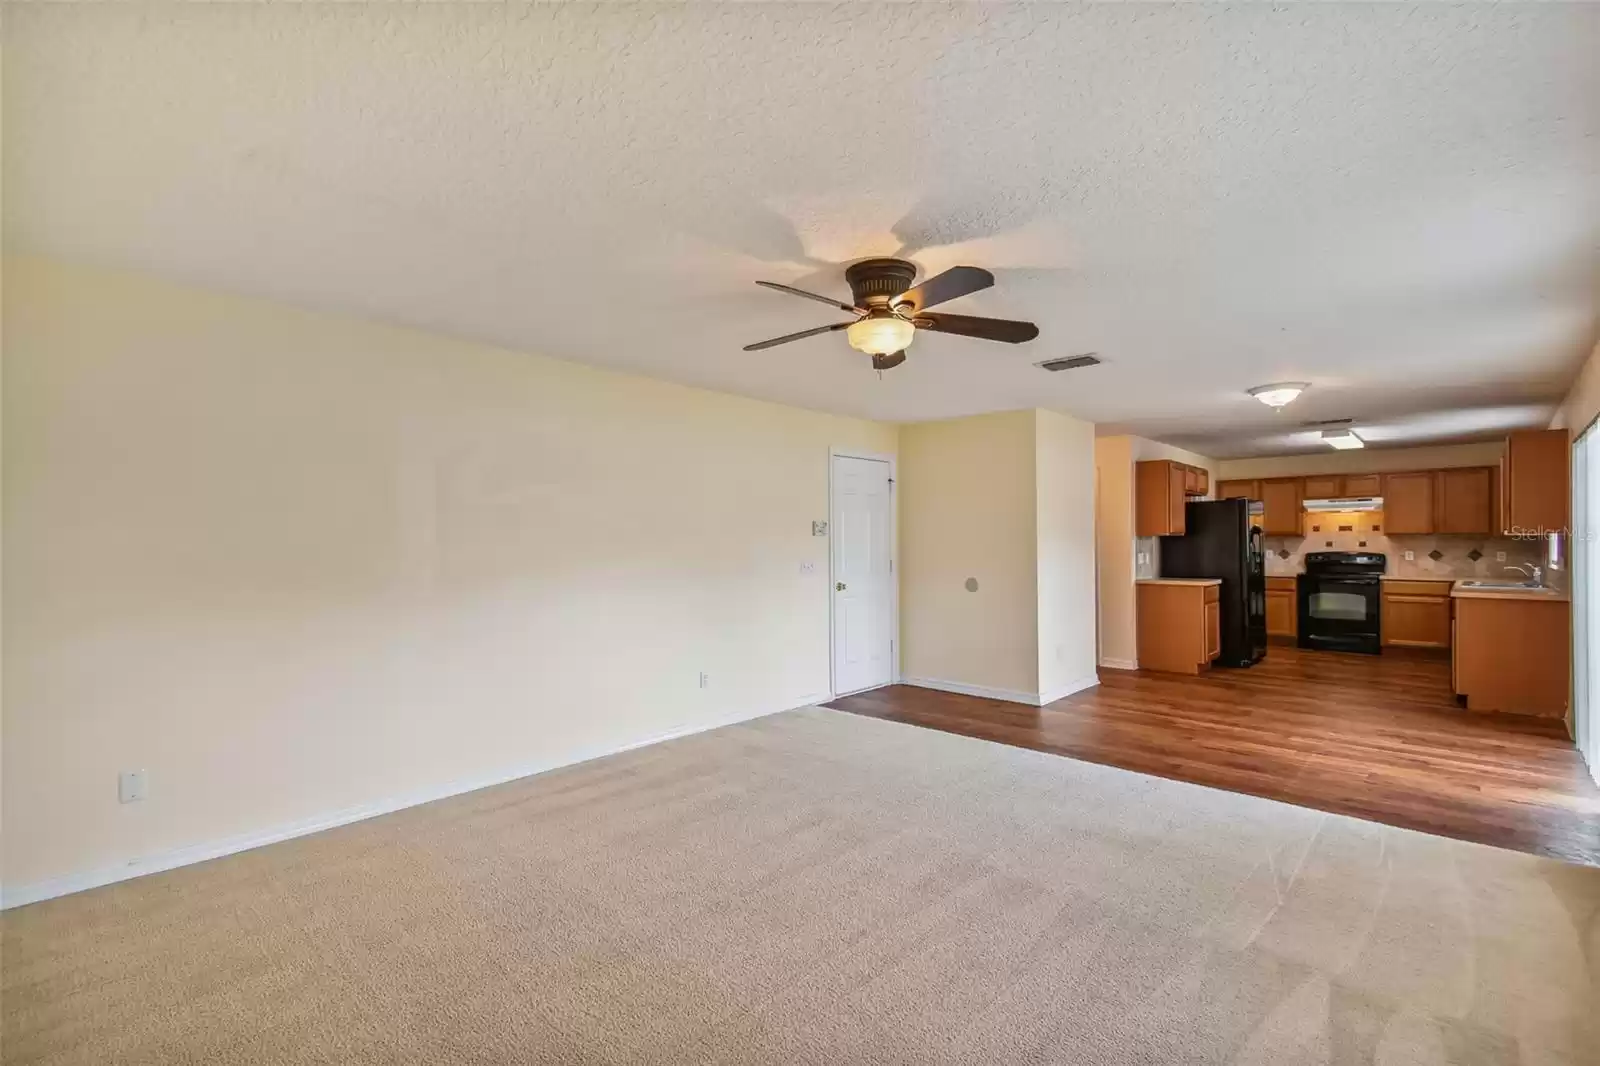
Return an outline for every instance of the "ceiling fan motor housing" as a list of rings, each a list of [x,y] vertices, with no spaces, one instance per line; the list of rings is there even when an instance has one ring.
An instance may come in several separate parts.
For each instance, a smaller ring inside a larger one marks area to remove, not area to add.
[[[905,260],[890,258],[874,258],[855,263],[846,269],[846,279],[851,289],[854,303],[859,307],[869,308],[888,307],[892,300],[910,288],[917,274],[915,265]]]

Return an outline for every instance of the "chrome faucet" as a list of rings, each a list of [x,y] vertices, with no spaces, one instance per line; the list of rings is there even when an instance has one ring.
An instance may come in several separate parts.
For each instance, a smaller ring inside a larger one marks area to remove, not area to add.
[[[1543,570],[1540,566],[1531,564],[1521,564],[1504,566],[1505,570],[1518,572],[1529,578],[1533,587],[1540,588],[1544,587],[1543,578]]]

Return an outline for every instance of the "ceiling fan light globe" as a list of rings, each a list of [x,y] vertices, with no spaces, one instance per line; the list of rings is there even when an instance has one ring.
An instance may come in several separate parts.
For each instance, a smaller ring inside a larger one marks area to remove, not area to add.
[[[915,331],[913,323],[897,317],[888,316],[865,318],[852,324],[846,329],[847,339],[853,349],[870,355],[888,355],[905,349],[912,341]]]

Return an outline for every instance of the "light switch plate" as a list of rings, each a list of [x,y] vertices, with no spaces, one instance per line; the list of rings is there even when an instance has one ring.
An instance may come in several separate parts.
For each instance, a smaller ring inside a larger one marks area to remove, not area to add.
[[[804,575],[810,575],[816,573],[816,567],[814,562],[810,561],[804,561],[800,563],[800,573]]]
[[[141,801],[147,796],[147,773],[143,770],[132,770],[119,773],[119,802],[124,804]]]
[[[813,536],[818,537],[826,536],[828,529],[828,521],[813,521],[812,526],[812,530]]]

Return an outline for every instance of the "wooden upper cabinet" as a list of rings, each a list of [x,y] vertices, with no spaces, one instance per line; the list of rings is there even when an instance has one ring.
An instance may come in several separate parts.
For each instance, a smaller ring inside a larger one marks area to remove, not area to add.
[[[1165,460],[1139,462],[1135,464],[1135,536],[1183,535],[1186,531],[1185,508],[1190,480],[1189,468],[1184,465]]]
[[[1567,430],[1520,430],[1509,434],[1501,467],[1500,505],[1500,530],[1509,534],[1537,534],[1565,530],[1570,524],[1570,446]]]
[[[1390,535],[1401,534],[1430,534],[1435,532],[1434,471],[1409,472],[1383,475],[1383,492],[1384,532]]]
[[[1373,497],[1381,495],[1381,477],[1376,474],[1356,475],[1321,475],[1307,476],[1304,480],[1304,499],[1327,499]]]
[[[1380,474],[1365,474],[1363,475],[1346,475],[1343,479],[1343,490],[1342,495],[1346,497],[1376,497],[1381,495],[1382,491]]]
[[[1489,534],[1494,531],[1493,494],[1494,471],[1490,468],[1441,469],[1435,473],[1436,513],[1435,533],[1443,534]],[[1389,531],[1395,532],[1391,521]]]
[[[1336,476],[1315,476],[1305,478],[1303,487],[1304,499],[1324,499],[1340,497],[1343,493],[1343,477]]]
[[[1262,528],[1264,535],[1301,535],[1303,528],[1301,507],[1303,480],[1298,478],[1281,478],[1277,479],[1265,479],[1260,482],[1260,498],[1264,505]]]
[[[1236,498],[1260,499],[1260,482],[1256,480],[1226,480],[1218,482],[1216,497],[1220,499]]]

